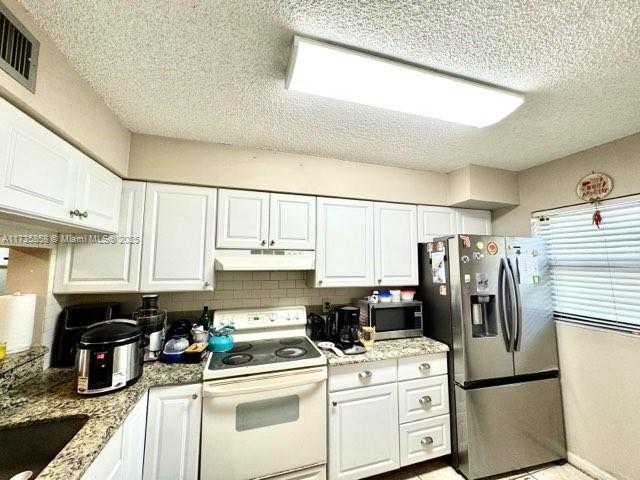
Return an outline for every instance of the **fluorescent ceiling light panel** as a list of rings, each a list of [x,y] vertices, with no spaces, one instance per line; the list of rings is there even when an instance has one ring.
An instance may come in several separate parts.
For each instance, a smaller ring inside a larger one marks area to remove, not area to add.
[[[326,43],[295,36],[286,82],[286,89],[392,110],[414,114],[477,127],[484,127],[500,121],[520,106],[524,100],[522,95],[477,83],[438,73]]]

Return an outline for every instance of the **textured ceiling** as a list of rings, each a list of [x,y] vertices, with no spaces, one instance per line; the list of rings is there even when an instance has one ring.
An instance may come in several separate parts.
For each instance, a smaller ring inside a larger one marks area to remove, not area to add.
[[[212,1],[21,0],[78,70],[131,131],[422,169],[448,171],[470,163],[519,170],[640,131],[640,0],[423,1],[335,0],[282,1],[244,0]],[[284,79],[293,33],[325,39],[502,86],[525,93],[525,104],[500,123],[481,129],[286,91]]]

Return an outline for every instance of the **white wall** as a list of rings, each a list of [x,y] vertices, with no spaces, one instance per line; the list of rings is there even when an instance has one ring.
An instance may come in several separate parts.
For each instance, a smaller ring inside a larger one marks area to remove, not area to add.
[[[0,95],[16,105],[74,145],[118,174],[126,176],[129,156],[130,133],[93,90],[80,76],[59,51],[48,36],[34,21],[31,15],[15,0],[2,0],[5,5],[27,28],[40,42],[40,49],[38,62],[35,93],[32,93],[3,71],[0,71]]]
[[[640,418],[636,410],[640,396],[640,337],[618,334],[564,324],[558,326],[558,337],[568,448],[571,460],[583,468],[591,465],[603,472],[608,472],[618,479],[637,480],[640,476]],[[493,231],[500,235],[530,235],[530,212],[579,203],[574,190],[580,178],[594,170],[610,174],[614,180],[613,197],[640,193],[640,133],[520,172],[518,176],[520,206],[493,211]],[[599,473],[600,478],[606,478],[606,474]]]
[[[398,202],[447,205],[447,174],[359,163],[328,158],[236,147],[226,145],[135,134],[132,138],[129,177],[134,179],[274,191]]]

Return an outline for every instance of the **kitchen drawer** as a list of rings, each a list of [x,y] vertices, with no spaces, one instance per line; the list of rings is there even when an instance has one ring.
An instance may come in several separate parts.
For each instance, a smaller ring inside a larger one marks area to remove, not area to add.
[[[401,382],[398,384],[399,392],[399,420],[401,424],[436,416],[449,414],[448,377],[445,375],[421,379]]]
[[[389,383],[397,382],[397,365],[395,359],[379,361],[330,367],[328,381],[329,391],[335,391],[368,386]]]
[[[405,380],[409,380],[447,374],[447,360],[446,353],[439,353],[437,354],[425,355],[421,356],[402,358],[398,360],[398,378],[400,381]]]
[[[430,459],[447,455],[451,453],[450,427],[450,420],[449,415],[444,415],[410,423],[400,426],[400,462],[402,467],[412,464]]]

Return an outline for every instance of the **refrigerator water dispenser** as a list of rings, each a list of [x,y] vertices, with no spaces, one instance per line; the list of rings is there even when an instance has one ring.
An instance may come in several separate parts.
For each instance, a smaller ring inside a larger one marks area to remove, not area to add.
[[[497,336],[497,311],[495,303],[496,298],[495,295],[471,295],[471,304],[472,334],[474,338],[481,337],[493,337]]]

